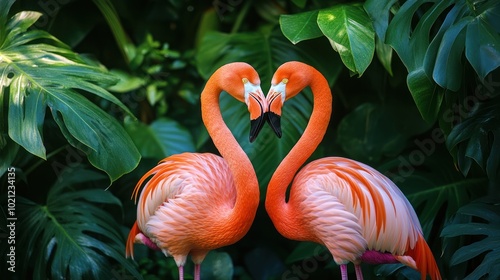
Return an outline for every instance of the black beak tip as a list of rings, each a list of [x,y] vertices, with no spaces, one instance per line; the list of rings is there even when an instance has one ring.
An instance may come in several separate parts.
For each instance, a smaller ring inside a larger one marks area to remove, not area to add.
[[[260,116],[256,119],[255,120],[251,120],[250,130],[250,134],[249,139],[250,143],[253,143],[257,137],[261,130],[264,124],[267,119],[267,113],[264,113],[264,114]]]
[[[267,114],[268,114],[267,120],[272,129],[275,133],[278,138],[280,138],[282,137],[281,124],[281,117],[278,115],[272,112],[268,112]]]

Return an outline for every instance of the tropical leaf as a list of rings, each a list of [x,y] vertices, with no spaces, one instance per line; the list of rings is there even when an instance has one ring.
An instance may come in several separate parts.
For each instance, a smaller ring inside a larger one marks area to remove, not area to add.
[[[361,5],[357,4],[346,4],[342,5],[338,5],[325,9],[319,11],[317,22],[319,27],[323,33],[329,40],[334,50],[338,52],[344,64],[348,69],[357,74],[362,75],[372,60],[375,48],[375,32],[369,17]]]
[[[373,27],[376,33],[375,50],[378,58],[381,63],[391,76],[393,75],[391,65],[393,52],[391,47],[385,43],[386,32],[389,22],[389,16],[391,8],[399,1],[393,0],[386,0],[382,1],[378,0],[368,0],[363,4],[364,8],[372,21]]]
[[[339,53],[341,60],[348,69],[354,73],[362,75],[372,60],[375,48],[375,32],[373,28],[371,20],[361,5],[357,4],[340,4],[325,9],[305,12],[293,15],[282,15],[280,18],[280,24],[283,34],[294,44],[304,40],[316,38],[322,35],[326,36],[334,50]]]
[[[110,0],[92,0],[99,9],[103,15],[107,22],[114,36],[118,46],[126,62],[128,63],[132,60],[135,55],[136,50],[130,39],[127,35],[120,21],[119,16],[112,3]]]
[[[430,35],[431,29],[442,12],[452,4],[452,0],[439,1],[419,0],[405,2],[388,26],[386,37],[386,42],[393,47],[408,70],[407,84],[418,108],[424,119],[431,123],[435,121],[440,108],[444,92],[426,73],[424,69],[424,62],[427,49],[431,40]],[[416,28],[412,28],[412,20],[414,15],[421,6],[429,2],[435,3],[419,18]]]
[[[458,209],[468,202],[485,194],[487,183],[486,178],[472,178],[464,179],[454,168],[444,168],[450,165],[450,161],[444,160],[443,155],[447,151],[441,151],[434,140],[430,139],[419,140],[414,148],[408,153],[393,159],[378,167],[379,170],[385,174],[401,189],[416,211],[423,229],[424,235],[428,237],[433,227],[439,227],[438,221],[442,221],[451,219]]]
[[[416,280],[421,279],[421,277],[420,273],[416,270],[404,265],[400,263],[395,263],[397,264],[385,264],[377,266],[375,270],[375,275],[379,278],[384,278],[392,276],[393,279],[395,275],[399,277],[396,279],[412,279]]]
[[[34,24],[42,14],[34,12],[20,12],[8,20],[0,28],[5,35],[0,43],[0,81],[1,97],[8,95],[8,134],[11,139],[31,153],[43,159],[46,159],[46,149],[43,142],[43,127],[46,109],[48,107],[64,135],[71,145],[85,152],[93,165],[107,173],[112,181],[136,167],[140,156],[137,150],[121,125],[110,115],[106,113],[83,96],[80,92],[85,92],[117,105],[120,109],[131,115],[125,105],[103,88],[116,82],[115,78],[99,65],[91,64],[83,58],[70,50],[67,46],[45,31],[28,28]],[[7,158],[1,158],[2,161],[12,161]],[[14,155],[9,154],[9,159]]]
[[[468,60],[474,68],[476,72],[482,80],[492,71],[496,69],[500,66],[500,32],[497,21],[500,14],[500,3],[497,1],[488,1],[476,10],[477,16],[467,25],[466,46],[466,51],[465,53]]]
[[[222,252],[211,251],[204,260],[201,269],[201,275],[203,275],[203,278],[209,280],[220,280],[233,279],[234,269],[232,259],[228,253]]]
[[[272,76],[275,70],[283,63],[290,60],[300,60],[315,66],[332,84],[341,69],[341,64],[324,60],[322,51],[312,52],[306,52],[301,48],[311,41],[305,42],[300,47],[291,45],[278,31],[267,33],[262,32],[230,34],[212,32],[203,38],[196,55],[198,63],[198,70],[206,80],[219,67],[230,62],[243,61],[252,65],[260,75],[261,85],[264,91],[270,86]],[[220,104],[224,119],[236,138],[252,161],[259,177],[260,185],[265,186],[277,166],[302,134],[312,109],[312,101],[310,90],[306,89],[306,94],[299,95],[287,102],[283,110],[282,121],[282,128],[285,132],[280,140],[276,137],[269,127],[264,127],[255,143],[249,143],[250,120],[244,104],[233,99],[227,94],[222,94]],[[329,50],[325,48],[325,53]]]
[[[477,241],[459,248],[453,255],[451,261],[451,266],[458,266],[465,262],[475,260],[480,263],[474,270],[463,279],[469,280],[476,279],[481,279],[487,275],[487,279],[498,279],[500,276],[500,201],[496,198],[491,197],[481,199],[461,207],[457,213],[458,216],[467,217],[466,221],[460,220],[446,226],[441,232],[441,236],[447,239],[463,236],[469,236],[478,237]]]
[[[327,255],[329,260],[330,256],[330,253],[325,246],[317,243],[311,242],[300,242],[287,257],[285,261],[286,264],[290,264],[299,261],[310,258],[315,258],[323,260],[327,259]]]
[[[101,189],[77,187],[90,182],[102,182],[105,177],[92,171],[76,169],[70,172],[63,173],[58,180],[50,189],[44,202],[38,203],[22,197],[18,197],[18,239],[19,253],[24,261],[19,263],[23,268],[17,270],[23,274],[32,270],[34,279],[112,279],[120,269],[124,269],[130,274],[137,278],[141,278],[131,261],[126,259],[124,255],[125,238],[119,231],[120,226],[115,218],[101,208],[106,205],[122,208],[120,201],[110,193]]]
[[[406,147],[407,136],[402,133],[397,127],[397,123],[392,121],[394,119],[394,111],[381,105],[372,103],[363,103],[343,118],[339,124],[337,135],[337,140],[347,154],[354,159],[365,162],[378,162],[383,156],[399,154]]]
[[[301,41],[315,38],[323,36],[323,34],[319,28],[317,23],[318,11],[310,11],[306,12],[292,15],[281,15],[279,20],[280,22],[281,29],[285,37],[290,40],[294,45]]]
[[[417,106],[425,120],[431,122],[435,121],[440,110],[443,98],[444,89],[455,91],[459,90],[461,86],[463,73],[463,63],[462,59],[464,51],[467,58],[482,81],[492,71],[500,66],[500,37],[498,25],[493,18],[497,18],[500,13],[500,3],[496,1],[485,1],[481,3],[470,4],[466,1],[457,1],[447,0],[443,1],[416,0],[405,2],[387,28],[386,42],[392,46],[408,69],[407,83]],[[387,11],[390,7],[390,2],[384,2],[385,6],[378,4],[364,5],[374,11]],[[383,35],[385,19],[385,15],[382,19],[376,17],[375,25],[378,33]],[[415,27],[411,24],[416,16],[418,19]],[[438,32],[432,32],[435,28],[439,28]]]
[[[177,122],[173,120],[163,118],[159,118],[149,125],[150,126],[137,122],[130,121],[126,123],[125,127],[143,157],[159,158],[160,159],[175,154],[186,152],[194,152],[196,149],[191,135],[187,129],[183,127]]]
[[[473,110],[467,118],[453,128],[446,141],[447,146],[450,151],[456,151],[457,156],[456,160],[459,168],[464,175],[468,174],[473,162],[473,161],[481,167],[492,181],[499,182],[500,178],[499,174],[500,168],[500,159],[498,155],[500,147],[500,98],[497,97],[480,104]]]
[[[463,74],[461,73],[463,66],[461,58],[465,45],[465,26],[470,21],[470,17],[461,18],[467,8],[464,1],[455,5],[446,16],[439,30],[429,45],[424,60],[424,67],[427,75],[432,78],[442,87],[457,91],[460,87],[462,81],[458,78]]]
[[[372,20],[374,29],[378,37],[384,42],[386,33],[389,23],[389,19],[390,9],[396,4],[397,0],[367,0],[364,4],[364,8]]]

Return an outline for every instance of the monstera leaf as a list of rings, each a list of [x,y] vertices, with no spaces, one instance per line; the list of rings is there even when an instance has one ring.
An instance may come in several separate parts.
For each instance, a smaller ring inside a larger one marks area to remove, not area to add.
[[[132,261],[126,259],[124,255],[125,239],[119,230],[120,226],[111,214],[103,210],[103,206],[121,208],[121,202],[109,192],[102,189],[88,188],[88,182],[100,182],[105,184],[105,177],[93,171],[76,169],[71,172],[63,173],[51,188],[43,202],[35,202],[22,197],[18,198],[17,216],[19,220],[17,242],[22,261],[17,271],[22,274],[32,270],[33,279],[111,279],[126,272],[137,278],[142,278],[134,266]]]
[[[457,237],[464,237],[469,236],[476,237],[476,241],[457,249],[453,254],[450,264],[456,267],[467,261],[473,260],[477,261],[474,270],[464,278],[461,274],[459,278],[468,280],[479,279],[486,277],[490,279],[498,279],[500,276],[500,246],[497,246],[500,242],[500,200],[491,198],[485,198],[473,202],[465,206],[461,207],[457,213],[457,219],[452,223],[445,227],[441,233],[441,236],[447,239],[454,239]],[[464,219],[459,219],[461,215]]]
[[[409,73],[407,83],[417,106],[425,120],[432,122],[436,120],[443,98],[444,90],[457,91],[461,86],[463,63],[462,59],[463,53],[482,81],[492,71],[500,66],[500,32],[496,19],[500,11],[500,3],[496,1],[486,1],[470,4],[466,1],[457,1],[449,0],[441,1],[415,0],[405,2],[397,12],[387,28],[385,41],[393,47],[407,68]],[[387,14],[392,5],[393,0],[386,0],[384,5],[366,5],[366,9],[381,7],[386,11],[374,10],[368,13]],[[377,24],[378,33],[383,33],[383,25]],[[419,19],[414,27],[415,15]],[[439,28],[438,32],[431,32],[433,28]]]
[[[497,182],[500,180],[499,174],[500,168],[500,159],[497,154],[500,148],[500,96],[486,102],[482,103],[462,122],[454,127],[449,136],[446,143],[448,147],[451,151],[456,151],[456,160],[460,169],[464,175],[468,174],[471,167],[474,162],[478,165],[485,171],[489,178]]]
[[[125,173],[129,172],[137,166],[140,156],[133,143],[119,122],[85,97],[82,93],[102,99],[115,105],[126,113],[131,114],[124,104],[103,88],[114,83],[116,79],[103,68],[71,51],[65,44],[44,31],[30,28],[42,14],[35,12],[19,12],[8,20],[6,11],[14,1],[2,1],[2,13],[0,19],[0,103],[2,107],[0,130],[0,160],[6,166],[12,163],[18,145],[42,159],[46,159],[47,153],[43,140],[43,126],[47,109],[48,108],[63,134],[71,145],[87,154],[89,161],[96,167],[106,172],[113,181]],[[0,174],[6,171],[2,169]]]

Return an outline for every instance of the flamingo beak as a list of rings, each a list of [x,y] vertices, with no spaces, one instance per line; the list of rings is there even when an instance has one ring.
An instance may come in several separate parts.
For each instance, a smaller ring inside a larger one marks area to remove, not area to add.
[[[255,141],[265,122],[267,118],[267,103],[266,99],[261,90],[260,86],[251,86],[249,85],[248,89],[249,89],[246,93],[246,101],[250,114],[250,118],[251,122],[250,125],[250,134],[249,138],[250,142]]]
[[[268,113],[262,113],[257,119],[253,119],[251,120],[250,135],[249,140],[251,143],[254,142],[261,130],[265,122],[265,121],[267,114]]]
[[[278,138],[281,138],[282,134],[281,127],[281,110],[285,100],[284,93],[284,83],[280,83],[276,85],[273,85],[270,89],[268,94],[266,98],[268,105],[267,120],[273,131],[274,131]]]

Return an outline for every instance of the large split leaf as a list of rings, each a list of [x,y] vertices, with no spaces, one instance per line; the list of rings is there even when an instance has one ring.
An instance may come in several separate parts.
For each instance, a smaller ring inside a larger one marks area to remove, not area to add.
[[[487,198],[476,201],[460,208],[456,215],[468,218],[464,221],[459,219],[444,228],[440,235],[448,239],[461,236],[470,236],[479,237],[478,241],[472,243],[464,246],[455,251],[450,262],[452,266],[458,266],[467,261],[476,260],[479,265],[476,265],[473,271],[463,279],[471,280],[474,279],[481,279],[487,276],[490,279],[498,279],[500,276],[500,206],[498,199]]]
[[[439,1],[417,0],[415,1],[407,1],[396,14],[394,18],[390,23],[386,35],[386,42],[391,45],[398,54],[408,70],[407,84],[418,108],[424,119],[429,122],[435,122],[443,97],[444,92],[426,73],[424,69],[424,61],[427,49],[431,40],[430,35],[431,29],[439,16],[451,4],[452,0]],[[415,28],[412,27],[412,21],[414,15],[421,6],[429,2],[435,2],[419,20]]]
[[[500,178],[499,174],[500,168],[500,159],[499,155],[500,147],[500,98],[497,97],[481,104],[462,122],[454,127],[447,139],[446,143],[450,151],[457,151],[457,160],[458,166],[464,175],[468,174],[473,162],[475,162],[487,173],[488,177],[496,182],[500,182]]]
[[[86,153],[91,163],[96,167],[106,172],[112,181],[136,167],[140,156],[135,146],[121,125],[116,119],[95,105],[80,93],[84,92],[103,99],[116,105],[121,110],[131,114],[124,104],[102,87],[112,85],[116,80],[112,75],[100,66],[86,60],[70,50],[67,46],[45,31],[28,28],[34,24],[42,14],[34,12],[20,12],[9,19],[1,18],[0,22],[5,21],[5,25],[0,26],[1,33],[0,50],[0,97],[8,95],[9,103],[1,106],[8,109],[8,125],[2,124],[3,129],[7,128],[9,137],[29,152],[41,158],[46,159],[46,149],[43,142],[43,125],[47,106],[70,144]],[[1,158],[1,161],[11,162],[13,154],[1,152],[7,158]]]
[[[78,188],[79,185],[90,182],[103,182],[104,176],[92,171],[76,169],[71,172],[64,173],[51,188],[44,202],[38,203],[18,196],[18,234],[17,239],[18,251],[24,261],[19,263],[18,271],[22,274],[32,270],[33,279],[111,279],[117,275],[124,269],[137,278],[142,278],[131,261],[126,259],[124,255],[124,237],[119,230],[120,226],[115,217],[103,210],[102,205],[121,207],[120,201],[109,192],[102,189],[88,188]]]
[[[498,25],[498,19],[500,15],[500,2],[496,1],[489,1],[479,9],[480,13],[467,25],[466,46],[466,51],[465,53],[468,60],[474,68],[476,72],[482,80],[492,71],[496,69],[500,66],[500,31]]]
[[[431,122],[435,121],[440,110],[443,98],[444,89],[455,91],[459,90],[462,84],[464,62],[462,58],[465,50],[466,57],[482,80],[492,71],[500,66],[500,37],[497,19],[500,12],[500,3],[496,1],[487,1],[471,4],[466,1],[456,1],[414,0],[405,2],[388,26],[386,36],[386,42],[392,46],[408,69],[409,74],[407,80],[408,85],[416,104],[425,120]],[[382,33],[384,25],[376,22],[377,32]],[[417,21],[416,27],[412,24]],[[383,9],[389,9],[388,5]]]
[[[385,41],[385,37],[388,25],[389,25],[389,16],[391,7],[398,1],[396,0],[368,0],[364,2],[364,7],[367,13],[370,17],[373,23],[374,30],[379,38],[383,41]]]

